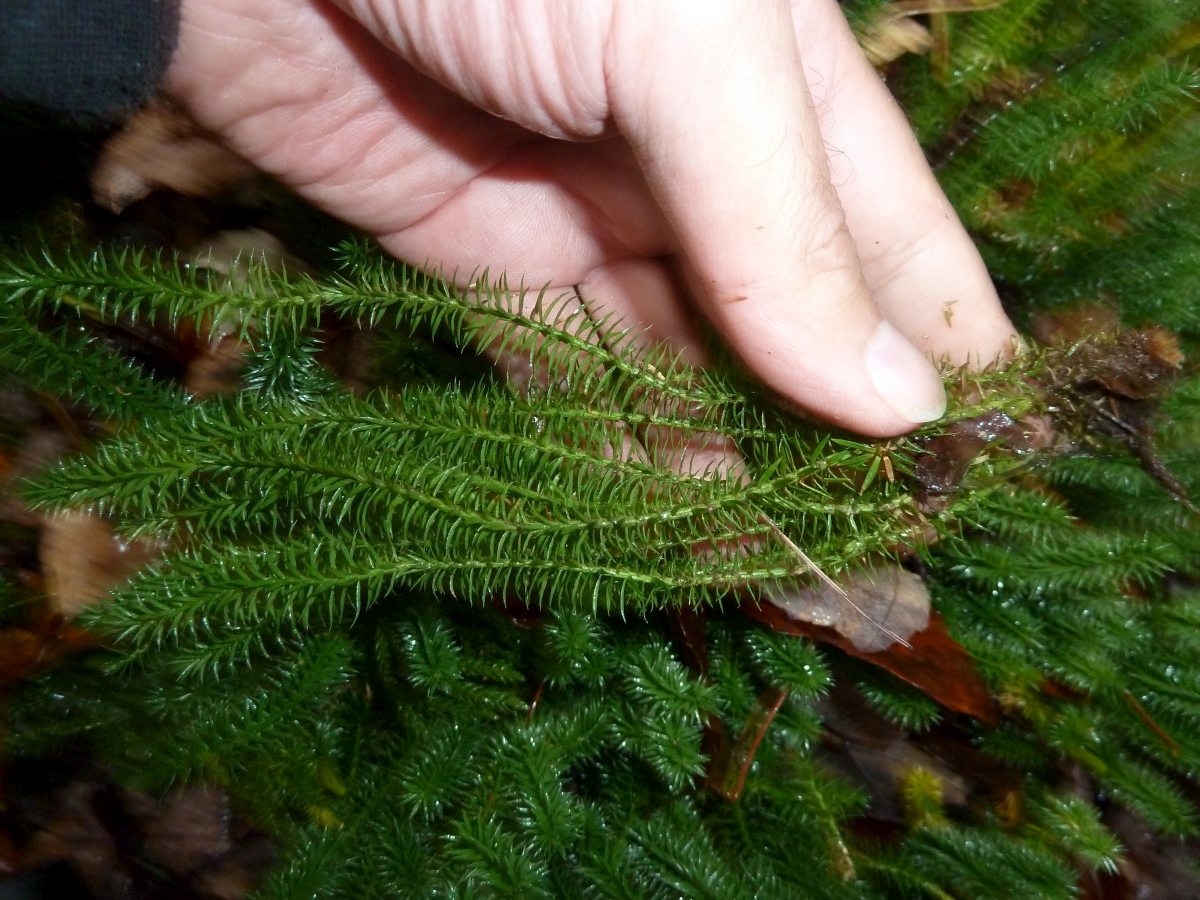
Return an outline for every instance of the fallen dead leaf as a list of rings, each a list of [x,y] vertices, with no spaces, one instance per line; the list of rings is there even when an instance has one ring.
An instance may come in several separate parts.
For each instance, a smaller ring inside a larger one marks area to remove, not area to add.
[[[70,618],[104,597],[108,592],[158,555],[158,549],[148,540],[121,540],[107,522],[95,515],[81,511],[66,511],[47,517],[42,529],[39,550],[50,608],[57,614]]]
[[[986,10],[998,6],[1002,0],[896,0],[878,6],[858,35],[864,53],[874,66],[883,66],[906,54],[922,55],[934,48],[936,41],[928,28],[913,19],[917,16],[928,17],[935,23],[949,13],[964,13]]]
[[[233,900],[249,895],[276,854],[270,840],[238,817],[221,789],[200,784],[181,787],[157,798],[110,783],[99,769],[87,768],[77,771],[38,772],[34,762],[21,771],[30,790],[12,804],[17,819],[35,827],[18,855],[16,870],[31,872],[64,863],[87,890],[87,897],[187,897],[196,900]],[[51,776],[66,783],[45,783]]]
[[[206,399],[214,396],[232,394],[241,386],[241,375],[246,366],[246,357],[251,347],[232,332],[216,336],[199,346],[198,352],[189,360],[183,378],[183,387],[188,394],[197,399]]]
[[[46,610],[38,610],[23,626],[11,626],[0,630],[0,692],[15,684],[33,677],[67,655],[93,646],[93,637],[88,633],[67,623],[62,616]]]
[[[924,55],[934,46],[933,36],[923,25],[904,15],[885,12],[891,4],[887,4],[871,21],[860,37],[864,53],[874,66],[883,66],[907,54]]]
[[[116,213],[159,188],[166,188],[188,196],[213,197],[255,174],[251,166],[202,129],[179,109],[163,101],[155,101],[129,120],[125,127],[106,142],[90,176],[93,198],[97,204]]]
[[[771,603],[747,601],[740,606],[744,613],[779,632],[801,636],[838,648],[848,655],[880,667],[918,689],[946,708],[972,716],[988,724],[995,724],[999,717],[997,706],[967,651],[949,635],[941,616],[935,612],[930,613],[928,627],[908,637],[908,646],[897,644],[882,652],[864,652],[835,629],[792,618],[784,608]]]
[[[10,874],[16,871],[18,860],[18,851],[11,839],[0,831],[0,876]]]
[[[303,262],[288,253],[287,248],[277,237],[257,228],[219,231],[195,247],[191,265],[220,274],[233,289],[244,288],[251,281],[251,265],[263,265],[275,272],[305,272],[309,269]],[[234,392],[238,389],[251,343],[240,338],[238,325],[226,322],[219,331],[204,338],[208,322],[192,326],[199,350],[188,363],[183,379],[184,388],[191,395],[201,399]]]
[[[1000,410],[989,410],[979,416],[952,423],[945,432],[928,440],[916,460],[914,471],[917,504],[924,513],[938,512],[945,508],[960,487],[973,461],[988,448],[1001,444],[1017,454],[1037,449],[1041,433],[1037,428],[1043,423],[1036,417],[1030,417],[1030,423],[1019,422]],[[1052,431],[1045,440],[1053,440]]]
[[[786,612],[790,619],[835,630],[853,645],[856,650],[866,653],[878,652],[925,629],[930,618],[930,595],[921,577],[896,565],[875,565],[854,571],[838,583],[818,582],[806,585],[798,582],[777,583],[766,593],[766,599]]]

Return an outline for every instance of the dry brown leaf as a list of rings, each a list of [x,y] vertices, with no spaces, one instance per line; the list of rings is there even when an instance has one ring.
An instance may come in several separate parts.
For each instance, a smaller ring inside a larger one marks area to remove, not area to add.
[[[949,635],[943,620],[936,612],[931,614],[928,627],[911,636],[908,645],[896,644],[881,652],[866,652],[859,650],[845,637],[834,629],[791,618],[783,608],[769,603],[746,602],[740,607],[744,613],[778,632],[800,636],[834,647],[851,656],[882,668],[926,694],[932,699],[951,710],[973,716],[991,725],[998,721],[999,712],[987,685],[976,670],[973,660],[963,647]]]
[[[254,171],[250,165],[202,130],[188,117],[170,104],[160,101],[151,104],[130,120],[123,129],[106,142],[90,176],[93,198],[98,205],[117,213],[159,188],[167,188],[188,196],[211,197],[252,176]]]
[[[264,265],[273,271],[299,273],[310,271],[303,262],[289,254],[285,245],[275,236],[257,228],[218,231],[196,248],[192,263],[195,267],[212,271],[224,276],[232,287],[240,288],[249,284],[251,264]],[[201,399],[234,392],[239,388],[241,376],[251,344],[240,338],[238,325],[230,322],[206,339],[201,337],[206,331],[205,325],[195,327],[200,349],[189,361],[183,379],[184,388],[189,394]]]
[[[883,66],[908,53],[922,55],[934,48],[935,40],[929,29],[914,20],[914,16],[929,16],[935,23],[950,13],[966,13],[996,8],[1003,0],[897,0],[881,5],[873,14],[859,35],[859,41],[864,53],[874,66]]]
[[[214,338],[201,347],[198,353],[188,362],[183,379],[183,386],[189,395],[197,399],[202,399],[234,393],[241,385],[241,375],[246,366],[246,356],[250,349],[249,345],[233,334],[226,334]]]
[[[0,876],[8,875],[16,871],[19,857],[18,851],[12,840],[4,833],[0,831]]]
[[[785,611],[791,619],[833,629],[850,641],[857,650],[867,653],[879,652],[922,631],[928,626],[930,614],[930,595],[921,577],[896,565],[876,565],[854,571],[840,581],[840,587],[822,582],[810,585],[779,583],[768,592],[767,600]],[[848,596],[854,605],[847,603]]]
[[[221,789],[203,785],[185,786],[158,798],[113,785],[91,768],[68,773],[56,772],[53,784],[34,783],[20,803],[13,804],[18,822],[35,826],[16,859],[16,871],[33,871],[64,863],[88,890],[69,894],[102,897],[187,897],[196,900],[234,900],[251,894],[263,871],[275,861],[275,850],[269,840],[238,817]],[[49,775],[34,770],[39,781]]]
[[[68,511],[48,517],[42,528],[39,551],[50,606],[53,611],[69,619],[106,595],[109,590],[128,578],[157,555],[158,551],[151,542],[144,540],[125,541],[119,538],[107,522],[95,515],[81,511]]]
[[[1024,454],[1052,447],[1058,438],[1052,421],[1046,417],[1032,415],[1016,420],[1000,410],[989,410],[976,417],[954,422],[941,434],[924,441],[922,453],[917,458],[914,472],[918,505],[923,513],[939,512],[947,507],[959,489],[971,465],[985,450],[999,446],[1015,454]]]
[[[0,630],[0,693],[15,684],[33,677],[52,666],[62,658],[77,651],[91,647],[94,640],[90,634],[67,623],[62,616],[47,610],[40,609],[22,626],[11,626]],[[4,798],[0,795],[0,808]]]
[[[923,25],[903,15],[882,13],[874,18],[859,38],[864,53],[874,66],[883,66],[906,54],[925,55],[933,46],[933,37]]]

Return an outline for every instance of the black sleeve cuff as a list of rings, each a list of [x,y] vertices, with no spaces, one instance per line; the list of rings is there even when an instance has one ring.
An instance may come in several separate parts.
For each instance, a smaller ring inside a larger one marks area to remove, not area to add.
[[[34,107],[80,125],[99,126],[116,122],[146,101],[156,91],[174,50],[178,21],[178,0],[0,0],[0,99],[12,104]]]

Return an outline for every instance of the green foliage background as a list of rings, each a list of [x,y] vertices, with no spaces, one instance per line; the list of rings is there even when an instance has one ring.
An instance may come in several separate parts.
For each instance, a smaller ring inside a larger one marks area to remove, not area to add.
[[[218,780],[284,847],[283,864],[261,885],[262,896],[874,897],[1074,896],[1083,873],[1115,869],[1123,853],[1105,818],[1111,803],[1130,808],[1163,836],[1194,836],[1200,742],[1200,622],[1196,514],[1160,485],[1122,436],[1081,415],[1072,348],[1024,353],[1012,366],[961,379],[948,419],[886,449],[897,479],[882,477],[880,447],[788,418],[733,372],[699,373],[662,356],[636,354],[618,324],[523,317],[500,283],[480,308],[447,284],[349,245],[338,268],[309,277],[255,270],[244,284],[139,254],[9,252],[1,266],[0,361],[9,373],[112,421],[114,436],[30,485],[26,495],[41,506],[87,506],[177,549],[87,618],[114,646],[77,660],[23,689],[8,709],[8,752],[33,755],[82,734],[127,783],[157,789],[194,777]],[[1194,350],[1200,289],[1199,10],[1187,2],[1010,2],[945,19],[946,52],[900,61],[888,73],[952,198],[977,239],[1018,321],[1085,300],[1114,305],[1126,325],[1165,324]],[[943,537],[919,557],[939,610],[1000,701],[999,725],[951,714],[907,685],[803,639],[774,632],[732,610],[731,589],[803,576],[805,568],[773,535],[776,525],[831,575],[894,553],[920,523]],[[1008,778],[1008,796],[943,800],[944,775],[915,767],[895,773],[903,818],[886,838],[863,830],[881,799],[830,767],[830,690],[849,691],[905,734],[951,733]],[[111,351],[98,322],[148,318],[242,328],[254,348],[238,396],[195,402]],[[985,410],[1056,415],[1072,452],[1033,460],[997,445],[980,455],[944,512],[921,513],[911,476],[926,439]],[[401,381],[355,397],[318,366],[317,327],[337,316],[371,325]],[[427,335],[466,348],[497,338],[555,374],[549,387],[520,394],[488,377],[455,382],[430,365]],[[1199,490],[1200,381],[1187,369],[1153,418],[1154,452],[1193,497]],[[660,430],[729,438],[747,458],[746,477],[674,475],[628,451],[629,441]],[[707,729],[739,732],[785,691],[736,803],[704,787]],[[680,607],[706,610],[708,667],[701,675],[675,630]],[[864,0],[847,8],[860,31],[878,22],[887,5]],[[695,553],[702,542],[739,542],[739,552]]]

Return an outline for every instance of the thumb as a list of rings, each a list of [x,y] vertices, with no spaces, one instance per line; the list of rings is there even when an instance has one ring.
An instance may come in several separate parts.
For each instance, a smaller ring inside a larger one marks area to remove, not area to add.
[[[680,238],[683,260],[699,300],[714,326],[756,375],[784,397],[837,424],[862,433],[883,436],[901,433],[943,414],[946,401],[939,376],[927,359],[884,319],[871,299],[840,203],[830,181],[827,159],[786,2],[764,2],[749,6],[711,0],[618,6],[610,35],[607,86],[614,120],[631,144],[652,189]]]

